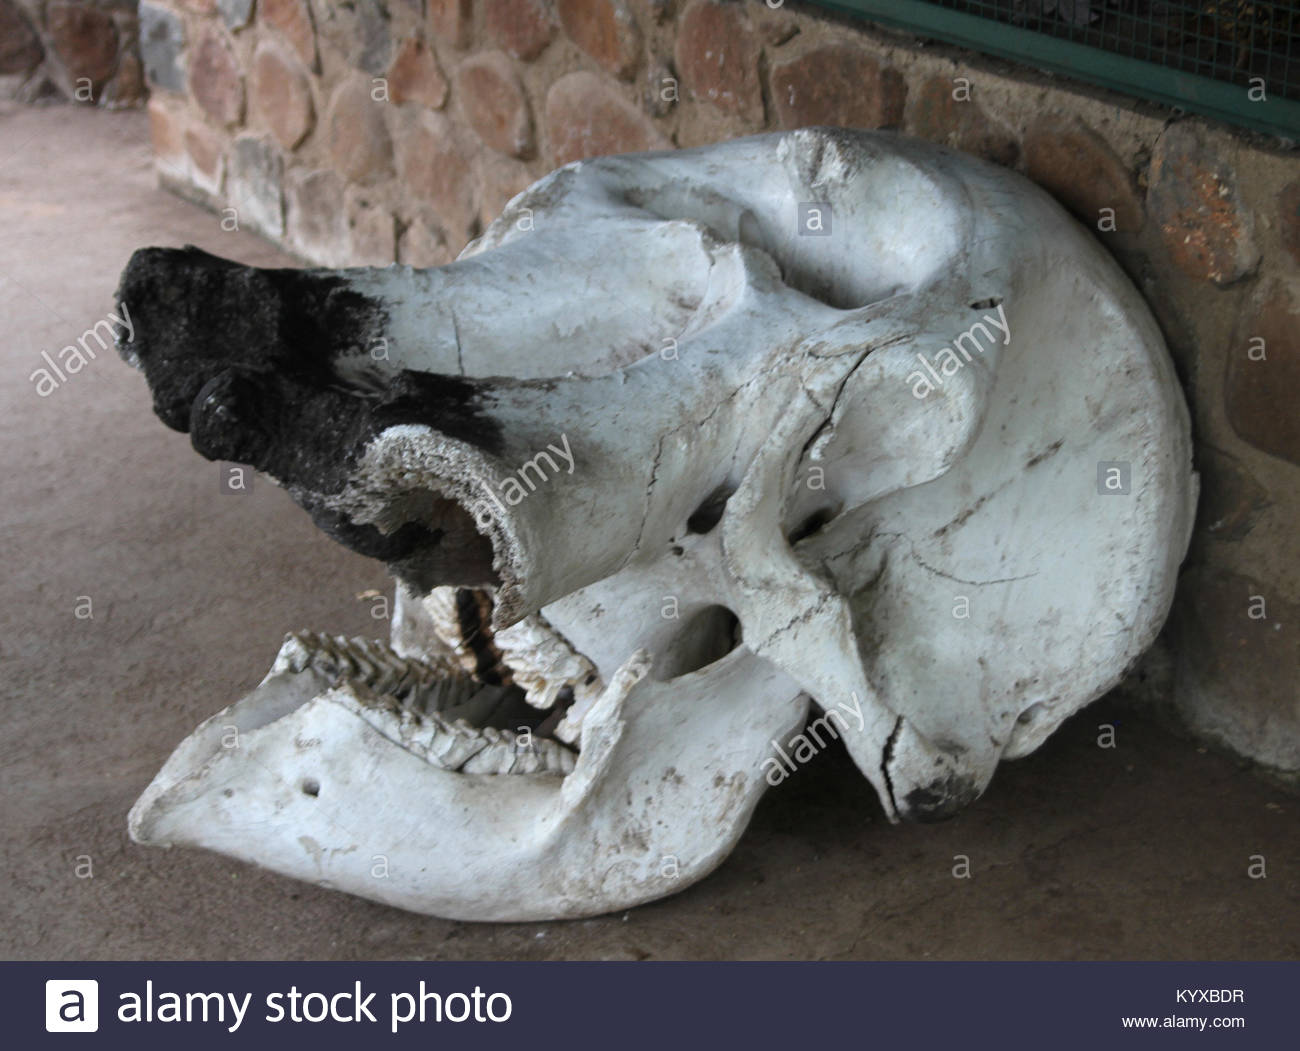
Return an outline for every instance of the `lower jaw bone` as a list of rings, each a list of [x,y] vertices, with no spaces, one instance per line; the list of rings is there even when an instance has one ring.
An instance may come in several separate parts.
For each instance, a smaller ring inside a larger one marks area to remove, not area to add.
[[[788,678],[739,649],[702,672],[663,684],[648,677],[648,655],[635,653],[614,675],[585,715],[577,759],[555,741],[534,742],[553,751],[555,769],[529,773],[471,773],[474,758],[427,754],[401,742],[403,714],[376,705],[373,690],[346,682],[332,686],[330,675],[293,657],[297,642],[291,637],[272,671],[253,693],[203,723],[175,752],[130,813],[130,834],[140,843],[207,847],[293,877],[418,912],[454,919],[522,921],[597,915],[667,895],[708,873],[728,855],[766,786],[761,771],[773,740],[785,740],[804,723],[808,702]],[[668,770],[645,743],[671,735],[682,744]],[[755,721],[753,704],[761,700],[765,719]]]

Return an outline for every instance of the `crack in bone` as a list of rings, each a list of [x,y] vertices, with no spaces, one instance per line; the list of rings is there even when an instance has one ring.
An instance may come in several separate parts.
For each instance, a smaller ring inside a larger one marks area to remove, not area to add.
[[[1014,582],[1031,579],[1039,575],[1037,571],[1028,574],[998,579],[980,581],[961,578],[929,565],[916,553],[914,543],[909,538],[909,543],[911,547],[910,556],[914,562],[927,572],[951,581],[977,587],[989,586]]]
[[[893,728],[883,748],[880,769],[883,781],[885,785],[893,813],[898,813],[899,809],[891,774],[889,769],[904,721],[902,715],[897,715]]]

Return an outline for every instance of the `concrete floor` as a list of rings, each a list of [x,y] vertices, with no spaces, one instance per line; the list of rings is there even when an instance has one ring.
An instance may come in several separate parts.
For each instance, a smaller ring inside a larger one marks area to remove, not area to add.
[[[215,217],[154,188],[144,115],[65,109],[0,109],[0,313],[7,333],[0,376],[1,527],[6,588],[0,614],[2,867],[0,954],[7,958],[342,958],[1215,959],[1300,957],[1300,802],[1172,734],[1113,697],[1075,718],[1035,756],[1003,767],[988,794],[960,818],[941,826],[889,827],[868,787],[842,752],[827,752],[765,798],[739,848],[715,875],[680,895],[621,916],[557,924],[473,925],[417,917],[300,884],[204,852],[141,849],[125,836],[126,811],[177,742],[203,719],[256,684],[289,628],[383,635],[358,592],[388,586],[383,569],[329,542],[268,482],[243,497],[220,492],[217,470],[153,417],[144,381],[108,352],[47,396],[39,397],[29,373],[113,309],[116,278],[135,246],[190,244],[256,265],[292,263],[253,235],[223,232]],[[1118,720],[1118,748],[1097,747],[1097,724]],[[969,855],[972,878],[953,878],[954,855]],[[1248,878],[1251,855],[1264,855],[1267,879]]]

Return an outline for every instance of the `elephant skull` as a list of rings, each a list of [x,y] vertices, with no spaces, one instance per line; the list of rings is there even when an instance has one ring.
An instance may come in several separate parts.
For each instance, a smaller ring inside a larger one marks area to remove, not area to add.
[[[457,261],[440,269],[254,270],[192,250],[142,249],[128,266],[120,292],[137,330],[123,354],[146,374],[159,416],[209,458],[247,463],[275,478],[330,536],[391,566],[399,588],[390,643],[292,634],[259,688],[199,727],[173,754],[130,814],[138,842],[205,846],[299,878],[419,912],[470,920],[544,919],[599,914],[661,897],[707,874],[729,854],[763,791],[833,738],[841,739],[892,820],[943,818],[980,796],[1000,759],[1028,754],[1066,717],[1111,687],[1153,639],[1168,611],[1196,500],[1186,409],[1158,330],[1140,298],[1106,254],[1046,196],[1015,174],[944,149],[880,133],[806,129],[697,149],[591,160],[557,170],[523,193]]]

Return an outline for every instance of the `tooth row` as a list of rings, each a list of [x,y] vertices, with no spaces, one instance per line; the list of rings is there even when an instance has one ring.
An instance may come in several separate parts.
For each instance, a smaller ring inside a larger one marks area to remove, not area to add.
[[[424,714],[397,705],[368,689],[363,683],[349,681],[332,691],[333,699],[341,701],[379,732],[412,753],[445,770],[464,773],[487,774],[547,773],[563,775],[574,770],[576,755],[556,741],[492,727],[476,728],[461,720],[449,721],[437,713]]]
[[[604,686],[593,663],[582,655],[540,614],[533,614],[508,628],[493,634],[492,641],[510,671],[513,682],[525,691],[525,700],[536,709],[548,710],[555,705],[562,690],[571,689],[575,699],[575,709],[585,711],[602,693]],[[454,652],[466,672],[476,668],[476,656],[461,637],[455,587],[438,587],[423,599],[423,604],[436,633]]]
[[[526,700],[535,707],[545,709],[553,707],[561,690],[567,687],[572,690],[576,703],[590,704],[605,689],[595,667],[588,659],[578,652],[538,613],[498,633],[494,640],[511,670],[516,684],[526,691]]]
[[[481,686],[456,665],[436,659],[416,660],[401,657],[385,644],[376,640],[339,636],[310,632],[288,634],[277,659],[275,671],[299,672],[311,667],[332,678],[362,679],[373,692],[402,698],[407,706],[423,711],[436,711],[455,706],[469,699]]]
[[[458,589],[454,587],[442,586],[433,589],[422,601],[434,632],[453,653],[462,671],[470,675],[476,670],[478,658],[461,634],[460,620],[456,597]]]

